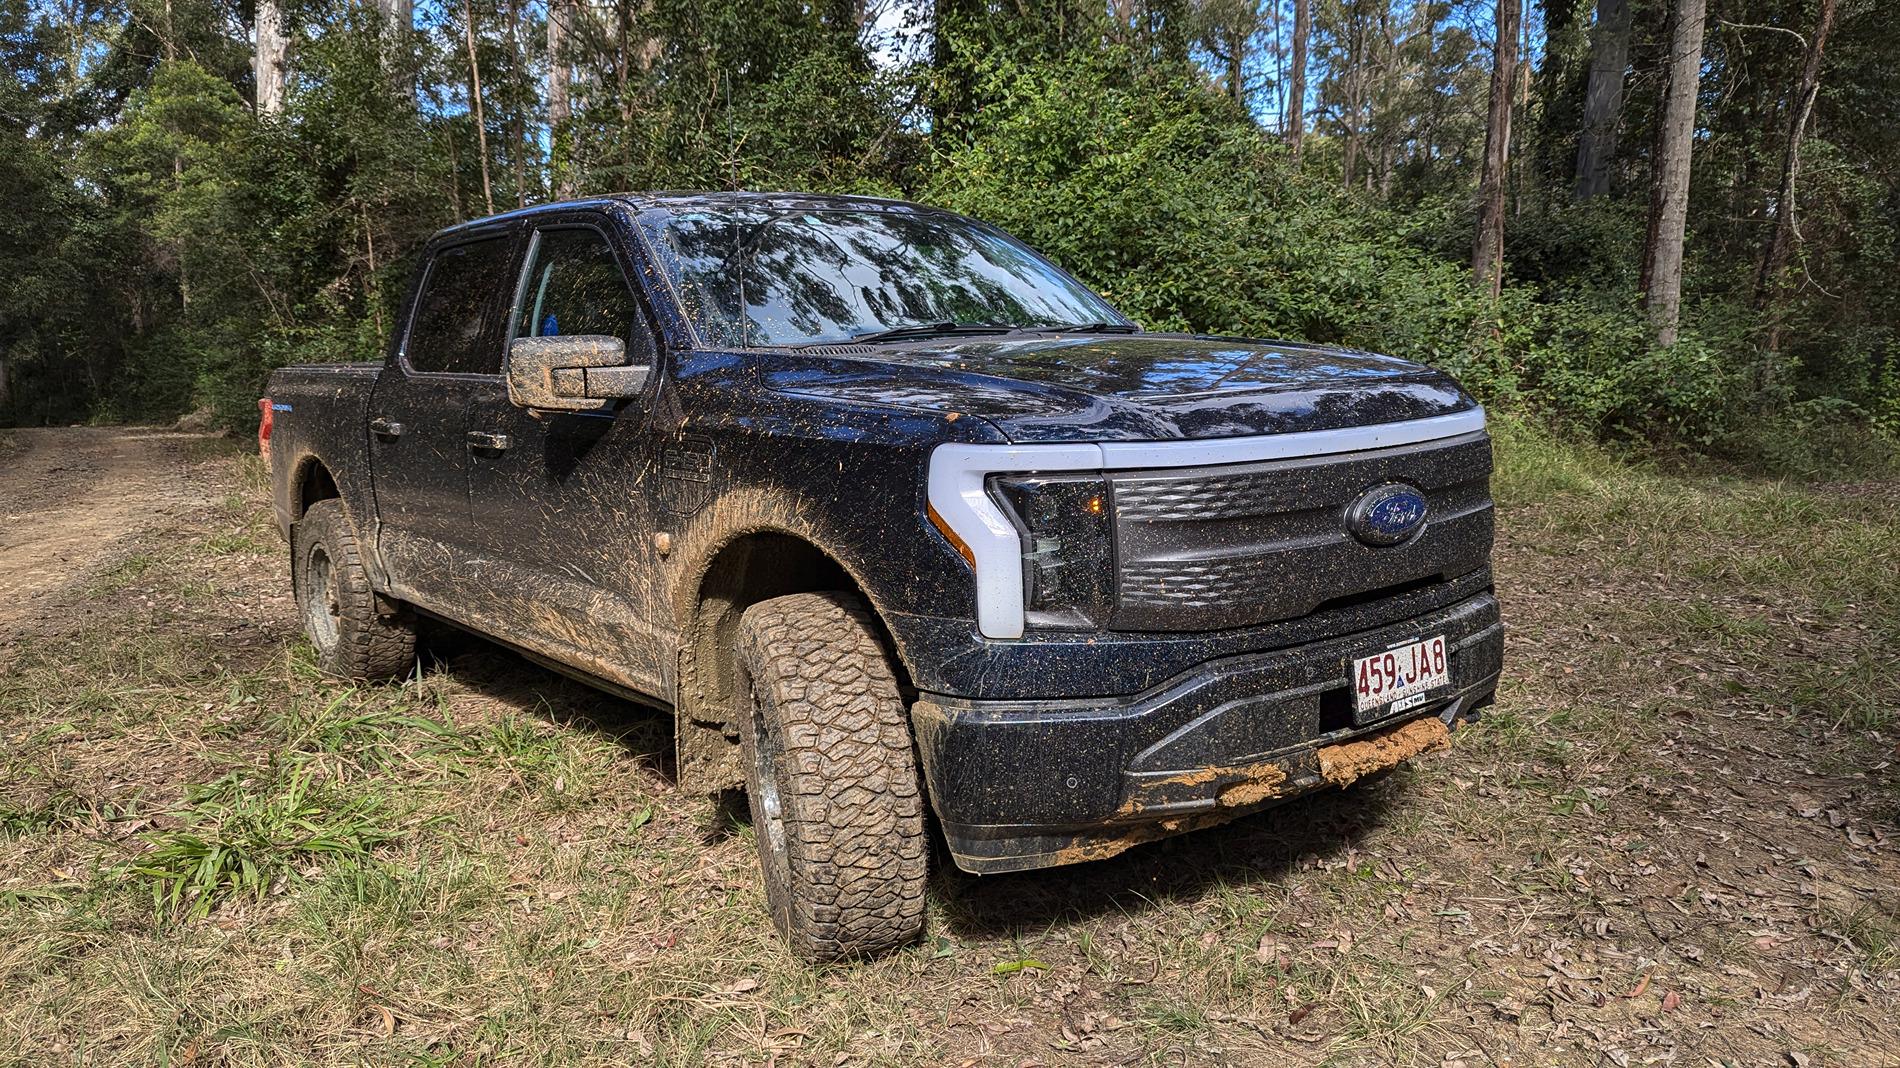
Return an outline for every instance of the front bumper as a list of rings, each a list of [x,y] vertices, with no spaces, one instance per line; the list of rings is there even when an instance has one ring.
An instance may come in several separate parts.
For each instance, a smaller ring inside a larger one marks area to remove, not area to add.
[[[1210,661],[1142,694],[1123,699],[1019,702],[962,700],[925,694],[911,710],[932,801],[956,863],[969,872],[988,873],[1053,866],[1113,855],[1139,842],[1221,822],[1328,784],[1343,785],[1441,743],[1446,729],[1491,700],[1501,670],[1503,635],[1496,598],[1488,591],[1443,609],[1383,627],[1269,652]],[[1451,687],[1421,707],[1384,720],[1360,719],[1353,709],[1347,669],[1351,659],[1433,634],[1444,634],[1451,652]]]

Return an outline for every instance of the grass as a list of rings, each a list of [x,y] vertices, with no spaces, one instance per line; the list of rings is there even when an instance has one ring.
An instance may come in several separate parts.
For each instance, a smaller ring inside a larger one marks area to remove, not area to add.
[[[234,895],[261,897],[300,877],[305,868],[362,862],[376,846],[398,836],[380,797],[374,792],[348,791],[318,779],[308,764],[291,767],[280,781],[262,789],[233,773],[218,781],[188,790],[177,827],[141,836],[150,847],[123,871],[150,884],[154,906],[164,914],[189,918],[203,917],[219,902]]]
[[[0,1064],[752,1064],[1127,1064],[1596,1063],[1610,1049],[1636,1063],[1667,1052],[1681,1063],[1768,1063],[1797,1048],[1821,1061],[1878,1061],[1900,1042],[1900,871],[1888,844],[1899,810],[1891,700],[1867,679],[1891,676],[1900,620],[1900,508],[1860,487],[1669,470],[1499,422],[1500,579],[1511,630],[1503,697],[1451,750],[1372,783],[1076,869],[981,879],[945,871],[932,880],[927,939],[884,960],[814,970],[786,957],[763,914],[749,829],[726,806],[673,792],[663,772],[670,742],[664,718],[601,696],[474,640],[437,640],[426,668],[404,682],[352,687],[318,677],[284,592],[281,554],[256,460],[207,446],[185,458],[211,485],[203,505],[112,569],[76,577],[71,613],[0,650],[0,1046]]]

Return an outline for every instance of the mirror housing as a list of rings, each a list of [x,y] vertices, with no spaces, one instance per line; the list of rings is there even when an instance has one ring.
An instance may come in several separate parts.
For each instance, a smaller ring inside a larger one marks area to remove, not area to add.
[[[613,402],[637,396],[644,388],[649,374],[648,366],[627,366],[624,341],[611,336],[575,335],[517,339],[510,345],[507,385],[510,402],[522,408],[565,411],[592,411],[608,408]]]

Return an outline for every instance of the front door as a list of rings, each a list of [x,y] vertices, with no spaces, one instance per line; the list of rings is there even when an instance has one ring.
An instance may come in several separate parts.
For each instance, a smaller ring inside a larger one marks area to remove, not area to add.
[[[379,527],[376,536],[395,596],[448,615],[458,615],[471,586],[467,489],[471,452],[466,419],[470,403],[501,388],[500,364],[517,243],[515,234],[503,231],[434,249],[413,304],[409,325],[394,359],[379,378],[369,406],[368,436]]]
[[[634,292],[605,217],[582,214],[541,225],[531,237],[510,330],[512,336],[605,335],[622,338],[631,362],[654,368],[646,395],[596,412],[532,412],[512,406],[502,390],[482,394],[468,409],[469,435],[481,440],[470,456],[471,543],[502,611],[513,621],[515,640],[608,679],[647,693],[662,693],[664,644],[654,630],[661,606],[650,605],[648,575],[655,565],[648,483],[653,475],[646,436],[648,399],[658,387],[657,345],[647,316]]]

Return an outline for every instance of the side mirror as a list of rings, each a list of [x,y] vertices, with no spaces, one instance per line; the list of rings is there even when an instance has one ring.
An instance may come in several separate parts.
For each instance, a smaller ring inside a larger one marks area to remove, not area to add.
[[[614,401],[637,396],[644,388],[650,371],[647,366],[627,366],[624,341],[610,336],[574,335],[516,339],[510,346],[507,379],[509,399],[516,406],[533,409],[569,411],[589,411],[607,408]]]

